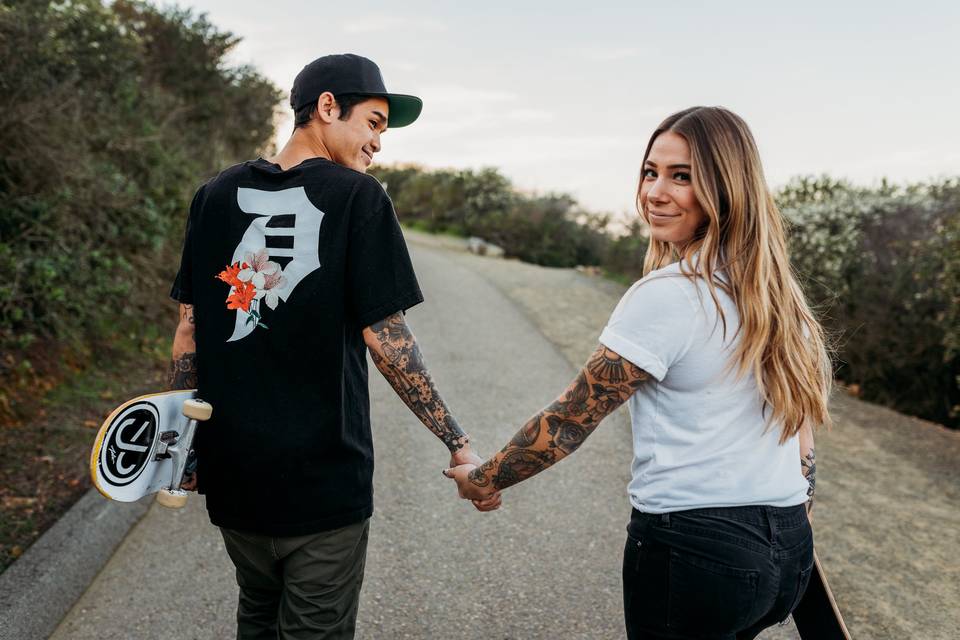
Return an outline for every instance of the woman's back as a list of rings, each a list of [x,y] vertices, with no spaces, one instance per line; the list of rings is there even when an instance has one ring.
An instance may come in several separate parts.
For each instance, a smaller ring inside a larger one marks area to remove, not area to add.
[[[738,311],[732,299],[717,286],[716,295],[726,321],[726,332],[706,282],[702,278],[690,279],[681,273],[680,263],[674,263],[645,276],[623,296],[599,341],[656,378],[639,389],[629,400],[633,428],[634,456],[629,493],[633,506],[644,513],[662,513],[695,508],[752,505],[793,506],[806,502],[808,484],[801,474],[799,445],[796,435],[780,445],[780,423],[768,424],[769,410],[764,414],[762,398],[752,372],[738,376],[731,360],[740,339]]]

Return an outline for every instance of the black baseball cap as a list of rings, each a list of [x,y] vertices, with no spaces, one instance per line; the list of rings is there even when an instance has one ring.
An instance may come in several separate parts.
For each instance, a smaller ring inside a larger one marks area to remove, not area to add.
[[[316,102],[322,93],[329,92],[336,96],[350,94],[385,98],[389,105],[388,127],[393,128],[404,127],[414,122],[422,111],[422,99],[410,95],[387,93],[379,67],[372,61],[356,54],[336,54],[321,57],[306,65],[295,78],[290,96],[290,104],[295,111],[308,104]]]

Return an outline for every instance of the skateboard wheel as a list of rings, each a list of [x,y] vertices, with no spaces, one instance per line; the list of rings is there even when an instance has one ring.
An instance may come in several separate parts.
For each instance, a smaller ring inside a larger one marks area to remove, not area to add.
[[[186,491],[179,490],[161,489],[157,495],[157,502],[165,507],[173,509],[178,509],[183,507],[187,504],[188,494]]]
[[[182,412],[188,418],[199,421],[206,421],[212,416],[212,407],[210,404],[197,399],[184,400]]]

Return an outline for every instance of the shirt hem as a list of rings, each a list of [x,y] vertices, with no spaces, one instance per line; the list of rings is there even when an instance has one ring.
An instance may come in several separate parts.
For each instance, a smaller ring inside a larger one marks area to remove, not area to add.
[[[172,300],[185,304],[193,304],[193,297],[191,293],[179,287],[173,287],[169,295]]]
[[[697,509],[726,508],[757,506],[767,506],[784,508],[797,506],[806,503],[806,499],[796,502],[793,500],[764,500],[745,502],[708,502],[686,505],[678,505],[673,507],[659,508],[651,508],[648,506],[641,506],[631,497],[629,501],[632,507],[641,513],[657,515]]]
[[[373,513],[373,504],[371,503],[360,509],[303,522],[293,523],[273,523],[269,524],[227,514],[219,514],[208,510],[211,523],[218,527],[262,535],[281,537],[308,535],[340,528],[369,519]]]
[[[659,358],[646,349],[635,344],[607,328],[606,327],[599,338],[599,342],[636,366],[642,369],[656,378],[658,382],[662,381],[666,373],[666,368]]]
[[[398,297],[371,310],[358,315],[358,321],[361,327],[365,328],[395,313],[409,309],[418,304],[422,303],[424,299],[421,292],[418,290]]]

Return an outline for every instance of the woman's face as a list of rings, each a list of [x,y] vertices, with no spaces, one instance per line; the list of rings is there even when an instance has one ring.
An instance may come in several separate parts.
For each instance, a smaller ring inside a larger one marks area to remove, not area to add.
[[[659,135],[655,140],[642,170],[640,189],[640,204],[649,222],[652,238],[680,247],[694,238],[697,229],[708,220],[695,195],[691,177],[691,162],[689,146],[685,138],[673,132],[668,131]]]

